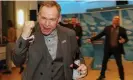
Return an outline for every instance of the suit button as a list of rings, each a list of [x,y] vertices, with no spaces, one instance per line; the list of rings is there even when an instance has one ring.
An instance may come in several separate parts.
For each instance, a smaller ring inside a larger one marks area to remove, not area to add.
[[[54,72],[54,70],[51,71]]]
[[[42,71],[41,73],[40,71],[40,75],[43,75]]]
[[[50,63],[53,65],[54,63],[55,62]]]

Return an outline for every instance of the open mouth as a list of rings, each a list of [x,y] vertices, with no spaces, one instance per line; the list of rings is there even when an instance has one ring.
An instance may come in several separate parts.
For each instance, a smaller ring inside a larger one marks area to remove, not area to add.
[[[48,28],[43,28],[44,31],[50,31],[52,29]]]

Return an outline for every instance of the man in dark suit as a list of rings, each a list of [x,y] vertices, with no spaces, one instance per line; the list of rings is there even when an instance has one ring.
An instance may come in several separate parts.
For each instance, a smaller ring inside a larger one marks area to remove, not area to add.
[[[16,65],[20,65],[22,63],[26,60],[26,53],[28,54],[28,58],[27,62],[26,69],[23,74],[22,80],[72,80],[72,71],[74,70],[69,67],[71,67],[73,68],[74,66],[73,62],[75,57],[76,52],[79,52],[78,46],[76,40],[75,32],[71,30],[64,27],[62,27],[59,25],[58,24],[61,19],[60,13],[61,11],[61,9],[58,3],[54,1],[45,1],[41,3],[40,9],[38,15],[38,22],[35,26],[35,24],[33,21],[29,21],[25,23],[22,34],[18,40],[17,40],[15,56],[14,54],[13,58],[14,62]],[[78,78],[80,78],[86,76],[87,72],[87,68],[84,63],[81,63],[77,69],[81,74]],[[36,31],[32,33],[32,29],[36,26],[37,30]],[[83,60],[83,57],[80,56],[80,57],[81,62],[85,62]]]
[[[88,42],[90,42],[98,39],[102,37],[103,36],[105,36],[104,52],[104,55],[102,65],[101,75],[100,76],[97,80],[104,80],[105,76],[105,72],[107,68],[107,63],[111,55],[113,55],[116,61],[117,66],[118,66],[120,78],[122,80],[124,80],[124,72],[122,62],[121,54],[125,54],[123,47],[123,44],[127,42],[128,40],[125,28],[121,27],[120,28],[119,22],[120,24],[120,20],[119,16],[114,16],[113,20],[112,21],[112,25],[110,26],[105,27],[103,31],[99,34],[97,36],[93,37],[90,39],[88,39]]]
[[[71,22],[71,24],[66,25],[68,26],[63,26],[69,28],[75,31],[76,35],[77,43],[78,41],[78,46],[81,47],[81,43],[82,33],[82,28],[78,22],[77,23],[77,18],[76,17],[72,17]]]

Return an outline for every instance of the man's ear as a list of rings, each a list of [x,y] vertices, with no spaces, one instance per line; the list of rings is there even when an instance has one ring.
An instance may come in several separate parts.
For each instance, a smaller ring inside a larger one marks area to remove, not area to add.
[[[37,14],[37,23],[39,20],[39,11]]]
[[[63,16],[59,15],[58,23],[61,22],[62,17]]]

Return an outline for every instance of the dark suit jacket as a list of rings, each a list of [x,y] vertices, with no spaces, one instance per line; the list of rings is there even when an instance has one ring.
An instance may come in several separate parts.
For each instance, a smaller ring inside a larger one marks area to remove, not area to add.
[[[47,59],[47,58],[48,57],[44,56],[47,52],[47,48],[45,43],[44,41],[44,37],[40,30],[38,30],[33,33],[35,36],[35,38],[34,43],[29,44],[29,42],[22,39],[24,38],[20,37],[17,41],[16,46],[16,52],[15,50],[16,54],[13,56],[13,60],[15,64],[19,66],[21,64],[25,61],[26,57],[26,53],[28,50],[28,55],[27,66],[25,71],[23,75],[23,80],[34,80],[32,79],[34,75],[37,75],[37,73],[35,73],[39,65],[40,66],[39,64],[43,64],[41,63],[40,62],[42,58]],[[65,76],[65,80],[72,80],[72,70],[69,65],[73,63],[76,52],[79,51],[76,39],[75,36],[76,38],[75,32],[72,30],[64,27],[60,27],[58,24],[57,29],[58,39],[58,43],[62,44],[61,45],[60,49],[61,49],[63,56],[64,70]],[[81,58],[82,62],[84,62],[82,56]],[[44,68],[43,66],[42,69],[39,70],[44,70]],[[47,63],[42,63],[45,64]],[[49,79],[44,79],[47,80]],[[39,27],[38,25],[37,27]],[[37,77],[39,77],[38,75]]]
[[[78,35],[79,39],[77,40],[79,48],[80,46],[81,48],[81,44],[82,32],[82,27],[80,25],[76,24],[76,27],[73,27],[73,24],[68,24],[67,26],[63,26],[69,28],[75,31],[77,37]]]
[[[99,34],[96,36],[90,39],[93,40],[91,41],[96,40],[102,37],[103,36],[105,36],[104,49],[104,53],[108,52],[110,48],[110,42],[111,38],[110,40],[111,29],[112,25],[105,27],[103,31]],[[125,28],[119,26],[119,30],[118,37],[117,41],[120,39],[120,36],[125,39],[125,44],[128,40],[128,39]],[[125,54],[123,46],[123,44],[121,44],[118,42],[117,42],[118,44],[118,53],[123,54]]]

